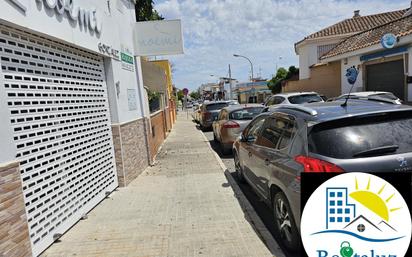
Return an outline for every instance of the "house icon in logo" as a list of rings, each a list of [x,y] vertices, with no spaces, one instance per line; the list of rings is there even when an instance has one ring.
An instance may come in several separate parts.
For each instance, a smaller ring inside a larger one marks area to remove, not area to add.
[[[327,209],[326,218],[326,229],[341,229],[343,224],[351,222],[356,216],[356,208],[355,204],[348,204],[348,189],[343,187],[341,188],[327,188],[326,193],[326,211]]]

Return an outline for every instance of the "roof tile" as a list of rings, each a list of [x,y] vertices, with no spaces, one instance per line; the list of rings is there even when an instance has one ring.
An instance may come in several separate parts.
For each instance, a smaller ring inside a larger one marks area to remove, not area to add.
[[[330,36],[345,34],[355,33],[370,29],[392,21],[401,18],[403,14],[408,10],[406,9],[400,10],[371,15],[354,17],[344,20],[326,28],[312,34],[306,37],[302,40],[319,38],[323,37]]]
[[[407,35],[412,34],[412,15],[407,16],[399,18],[398,19],[365,31],[359,33],[348,38],[326,53],[320,58],[322,59],[329,58],[335,56],[377,44],[379,44],[381,39],[384,34],[388,33],[392,33],[398,37],[402,37]]]

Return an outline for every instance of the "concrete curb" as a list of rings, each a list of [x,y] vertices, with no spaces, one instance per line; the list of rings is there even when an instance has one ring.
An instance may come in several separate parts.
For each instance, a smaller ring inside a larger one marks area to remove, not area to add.
[[[242,209],[249,218],[249,222],[254,225],[253,226],[258,235],[269,250],[275,257],[286,257],[282,250],[271,234],[267,229],[263,222],[258,215],[249,201],[244,194],[217,153],[213,149],[209,141],[202,131],[200,131],[205,141],[214,155],[225,175],[234,192],[236,197],[241,205]]]

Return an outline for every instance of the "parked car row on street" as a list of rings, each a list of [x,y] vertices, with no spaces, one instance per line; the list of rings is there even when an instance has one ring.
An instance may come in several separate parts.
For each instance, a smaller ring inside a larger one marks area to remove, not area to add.
[[[298,105],[281,105],[257,116],[245,129],[233,145],[233,152],[235,165],[239,180],[247,182],[262,199],[272,208],[276,226],[281,236],[283,245],[291,251],[299,249],[300,239],[299,235],[300,213],[300,176],[302,172],[412,172],[412,140],[409,133],[412,129],[412,107],[389,101],[385,96],[375,96],[371,98],[343,98],[329,102],[321,102]]]
[[[214,140],[218,142],[224,155],[232,152],[238,177],[241,182],[247,182],[272,210],[275,224],[281,236],[283,245],[291,251],[299,250],[300,240],[299,234],[300,214],[300,173],[305,172],[406,172],[412,171],[412,166],[407,165],[412,162],[412,139],[408,136],[412,128],[412,107],[401,104],[399,98],[389,92],[359,92],[343,95],[327,100],[315,92],[301,92],[272,95],[263,105],[255,104],[229,105],[229,102],[210,102],[202,104],[198,110],[194,110],[193,119],[197,121],[202,129],[213,129]]]

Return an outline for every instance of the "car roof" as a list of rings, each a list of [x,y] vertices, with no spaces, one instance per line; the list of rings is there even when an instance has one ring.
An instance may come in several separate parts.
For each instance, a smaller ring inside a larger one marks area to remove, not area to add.
[[[351,92],[350,95],[359,96],[364,96],[366,97],[371,95],[384,94],[389,94],[393,95],[393,93],[382,91],[364,91],[360,92]],[[345,93],[347,94],[343,94],[338,97],[341,97],[346,96],[350,93]]]
[[[312,92],[314,91],[309,92],[309,91],[307,92],[295,92],[285,93],[281,93],[273,95],[274,96],[280,96],[287,97],[300,95],[313,94],[320,95],[316,92]]]
[[[291,105],[280,105],[277,107],[270,110],[272,112],[279,112],[292,114],[295,116],[299,116],[310,122],[318,123],[328,121],[357,116],[379,113],[402,111],[412,111],[412,106],[393,104],[382,102],[369,100],[349,99],[345,107],[341,106],[345,100],[344,99],[331,102],[322,102],[310,103],[299,105],[289,106]],[[309,114],[308,110],[314,112]]]
[[[243,109],[247,108],[258,107],[264,108],[266,107],[260,104],[240,104],[238,105],[229,105],[228,107],[222,108],[228,111],[229,112],[230,112]]]
[[[205,105],[211,105],[215,104],[228,103],[228,101],[212,101],[203,103]]]

